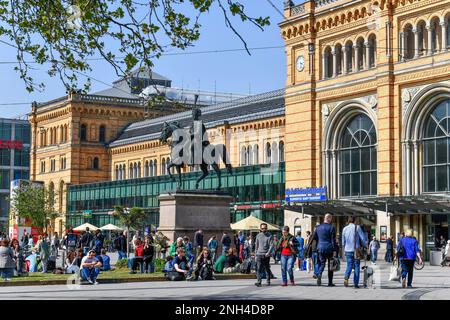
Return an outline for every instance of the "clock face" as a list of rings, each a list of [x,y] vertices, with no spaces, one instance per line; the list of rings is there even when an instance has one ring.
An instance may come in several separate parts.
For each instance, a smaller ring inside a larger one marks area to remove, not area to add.
[[[296,67],[299,72],[303,71],[305,63],[304,58],[304,56],[299,56],[296,61]]]

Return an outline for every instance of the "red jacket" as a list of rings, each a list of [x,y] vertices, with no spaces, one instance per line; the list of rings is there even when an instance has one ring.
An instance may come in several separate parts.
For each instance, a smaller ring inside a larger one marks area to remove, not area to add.
[[[144,245],[142,244],[140,245],[138,245],[135,250],[135,253],[136,257],[143,257]]]

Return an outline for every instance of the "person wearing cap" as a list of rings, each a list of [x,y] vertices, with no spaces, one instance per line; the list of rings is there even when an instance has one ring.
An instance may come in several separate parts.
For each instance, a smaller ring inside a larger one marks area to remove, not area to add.
[[[186,253],[186,247],[183,241],[183,239],[182,237],[178,237],[176,241],[172,243],[172,244],[169,249],[169,255],[173,257],[175,257],[177,254],[177,248],[183,248]]]
[[[81,261],[82,275],[82,277],[86,280],[91,284],[98,284],[97,279],[98,276],[100,272],[100,269],[102,266],[101,262],[96,258],[96,254],[94,250],[89,250],[88,255],[84,257]]]
[[[293,287],[295,285],[293,271],[293,269],[297,255],[299,245],[298,241],[294,236],[289,233],[289,226],[284,226],[282,230],[282,236],[280,240],[277,245],[278,246],[277,250],[281,251],[281,267],[282,283],[282,287],[287,286],[287,273],[289,276],[290,283]]]

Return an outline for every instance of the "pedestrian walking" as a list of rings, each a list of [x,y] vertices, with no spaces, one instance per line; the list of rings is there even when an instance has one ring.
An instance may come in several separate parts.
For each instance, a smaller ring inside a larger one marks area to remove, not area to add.
[[[79,247],[83,250],[83,254],[86,255],[88,254],[89,250],[91,250],[93,248],[94,242],[94,237],[92,233],[90,232],[89,227],[86,227],[86,231],[82,234]]]
[[[266,276],[267,285],[270,285],[271,272],[270,269],[270,257],[273,250],[273,238],[271,234],[267,230],[268,227],[266,223],[261,223],[260,228],[260,233],[256,236],[255,243],[255,251],[257,267],[257,282],[254,284],[259,287],[261,286],[262,273],[265,272]]]
[[[301,271],[302,269],[303,262],[304,258],[304,249],[305,241],[303,237],[301,235],[301,231],[298,231],[296,237],[295,237],[297,241],[298,245],[298,251],[296,259],[295,258],[294,263],[295,265],[295,260],[297,260],[297,267],[296,271]]]
[[[37,251],[39,255],[42,267],[42,272],[40,273],[46,273],[47,271],[47,267],[50,256],[50,244],[47,237],[47,236],[46,232],[44,235],[40,235],[36,246],[37,247]]]
[[[102,230],[97,229],[95,232],[94,238],[93,241],[93,247],[90,249],[93,249],[96,253],[96,257],[100,256],[101,254],[101,250],[103,247],[105,238],[101,231]]]
[[[392,263],[393,259],[393,248],[394,244],[393,241],[393,237],[391,234],[386,240],[386,248],[385,261],[389,263]]]
[[[380,244],[376,237],[373,237],[372,240],[369,245],[370,254],[371,258],[371,262],[376,265],[377,258],[379,247],[380,249]]]
[[[282,286],[287,286],[287,275],[289,275],[290,285],[294,286],[295,284],[293,272],[293,268],[296,260],[298,256],[298,251],[300,246],[296,237],[292,236],[289,232],[289,226],[284,226],[282,230],[282,236],[278,245],[280,249],[281,255],[281,268],[282,282]]]
[[[343,229],[342,236],[343,246],[345,254],[346,260],[347,265],[344,277],[344,286],[347,287],[352,270],[354,270],[354,287],[359,289],[360,267],[360,260],[365,258],[365,249],[367,246],[367,242],[364,233],[361,228],[361,227],[355,224],[355,219],[352,215],[348,219],[348,225]]]
[[[198,257],[201,253],[203,249],[204,243],[204,237],[203,232],[200,228],[194,235],[194,244],[195,250],[196,252],[195,257]]]
[[[211,255],[211,260],[212,258],[213,264],[216,260],[216,255],[218,246],[218,242],[215,235],[213,235],[209,240],[207,245]]]
[[[226,255],[225,254],[229,249],[231,247],[231,243],[232,241],[230,236],[229,236],[227,231],[224,231],[220,243],[221,241],[222,249],[222,255]]]
[[[75,251],[77,245],[78,239],[77,235],[74,232],[72,226],[68,231],[64,240],[64,245],[68,251]]]
[[[239,259],[241,262],[244,261],[245,258],[244,253],[244,247],[246,238],[242,231],[239,231],[238,233],[239,247],[237,247],[238,251],[238,255]]]
[[[127,258],[127,248],[126,231],[124,231],[124,232],[114,239],[114,248],[117,250],[118,254],[118,260],[120,260],[126,258]]]
[[[334,272],[330,270],[332,261],[336,256],[336,232],[334,227],[332,224],[332,214],[326,214],[324,218],[324,222],[316,227],[313,239],[317,240],[318,257],[319,263],[318,274],[316,274],[317,280],[317,285],[321,287],[321,281],[326,262],[328,261],[328,287],[334,287],[333,280],[333,276]]]
[[[397,248],[397,253],[398,257],[394,258],[400,260],[402,272],[401,274],[402,282],[402,287],[405,288],[405,287],[412,288],[414,266],[416,259],[419,259],[419,263],[422,264],[422,259],[420,254],[420,250],[418,241],[412,236],[412,230],[410,229],[405,232],[405,236],[399,241]]]

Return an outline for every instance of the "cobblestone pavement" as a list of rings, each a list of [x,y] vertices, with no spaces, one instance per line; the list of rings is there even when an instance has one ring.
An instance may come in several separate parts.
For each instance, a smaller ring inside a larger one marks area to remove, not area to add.
[[[327,276],[325,271],[323,278],[323,287],[317,287],[312,275],[304,271],[295,271],[296,286],[281,287],[280,272],[280,265],[272,265],[272,269],[278,278],[272,281],[272,286],[268,287],[263,285],[260,289],[254,286],[254,280],[230,280],[187,282],[158,282],[138,283],[102,284],[95,286],[85,285],[78,287],[58,286],[34,286],[4,287],[0,288],[0,300],[5,299],[134,299],[188,299],[292,299],[319,300],[345,300],[349,299],[366,300],[423,300],[450,299],[450,267],[444,268],[426,265],[423,270],[415,270],[415,274],[412,289],[402,289],[400,283],[388,281],[390,265],[382,262],[377,266],[369,265],[375,269],[375,287],[364,289],[344,288],[343,283],[345,263],[342,263],[341,270],[335,274],[334,282],[337,287],[327,287]]]

